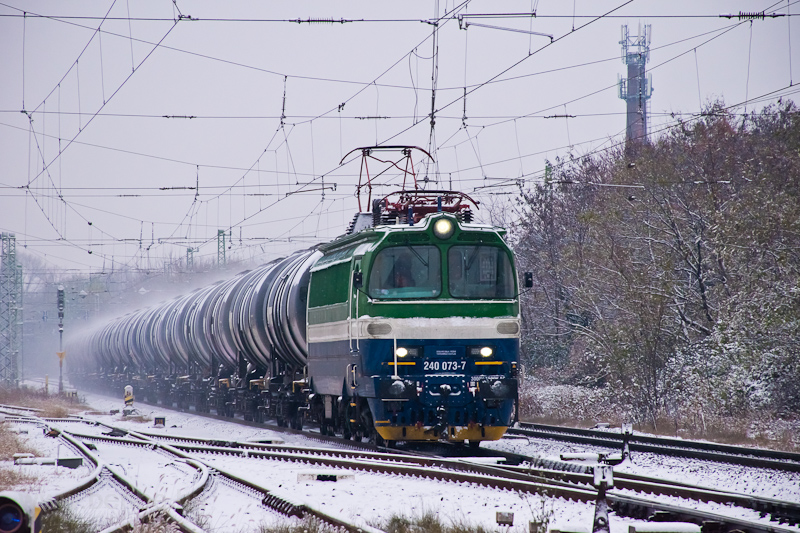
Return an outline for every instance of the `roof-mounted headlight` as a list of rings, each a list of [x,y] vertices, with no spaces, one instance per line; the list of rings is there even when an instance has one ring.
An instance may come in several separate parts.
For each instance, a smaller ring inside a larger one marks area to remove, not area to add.
[[[450,238],[454,232],[455,226],[452,220],[448,218],[440,218],[434,222],[433,229],[434,234],[440,239],[444,240]]]

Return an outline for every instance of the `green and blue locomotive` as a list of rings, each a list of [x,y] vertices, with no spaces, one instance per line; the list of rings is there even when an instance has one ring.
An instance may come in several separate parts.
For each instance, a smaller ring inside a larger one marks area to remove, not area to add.
[[[323,428],[339,430],[345,435],[366,435],[384,441],[443,440],[476,442],[499,439],[513,420],[517,398],[519,335],[519,310],[517,280],[512,252],[503,240],[504,229],[464,222],[463,211],[438,210],[421,215],[423,205],[413,205],[422,195],[401,193],[410,212],[390,211],[395,224],[382,224],[342,237],[319,248],[323,255],[311,268],[307,315],[308,371],[309,384]],[[452,198],[453,192],[425,193],[427,198]]]
[[[160,403],[259,421],[274,418],[281,425],[299,428],[309,419],[319,423],[322,432],[350,438],[368,438],[377,443],[403,441],[442,440],[472,443],[499,439],[518,414],[519,289],[512,251],[506,244],[502,228],[472,222],[473,199],[454,191],[424,191],[415,186],[413,190],[403,190],[372,202],[372,212],[357,214],[346,235],[310,250],[302,251],[153,307],[132,312],[70,341],[75,381],[91,379],[94,385],[119,390],[132,383],[141,399]]]

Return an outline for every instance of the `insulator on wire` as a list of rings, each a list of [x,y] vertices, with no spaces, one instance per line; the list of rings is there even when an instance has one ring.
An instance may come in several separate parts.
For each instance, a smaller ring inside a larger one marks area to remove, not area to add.
[[[765,16],[765,11],[757,12],[744,12],[740,11],[738,17],[739,20],[764,20]]]

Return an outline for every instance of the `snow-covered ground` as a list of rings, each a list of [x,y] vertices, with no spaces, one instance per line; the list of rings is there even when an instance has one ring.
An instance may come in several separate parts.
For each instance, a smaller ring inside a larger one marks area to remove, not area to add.
[[[9,469],[14,470],[32,480],[23,487],[14,487],[34,494],[37,498],[46,499],[46,495],[63,491],[76,485],[93,471],[94,465],[85,461],[83,465],[75,469],[50,465],[14,465],[12,460],[0,461],[0,469]],[[12,431],[19,431],[18,437],[21,441],[37,451],[36,456],[41,457],[53,458],[80,457],[70,446],[62,444],[60,440],[45,436],[41,425],[30,423],[17,423],[5,422],[6,427]]]
[[[447,483],[424,479],[351,471],[352,478],[334,482],[310,481],[299,474],[331,472],[330,468],[320,468],[307,464],[203,454],[196,454],[197,459],[259,484],[295,503],[305,503],[330,514],[361,523],[375,525],[395,514],[411,516],[434,512],[444,519],[496,529],[496,511],[514,512],[517,531],[527,531],[527,522],[548,516],[550,528],[565,529],[574,525],[591,532],[594,505],[488,489],[468,484]],[[792,501],[800,501],[800,474],[788,474],[701,461],[637,453],[628,461],[617,467],[618,471],[661,477],[712,487]],[[123,420],[119,415],[87,414],[88,418],[133,430],[180,436],[242,441],[281,440],[293,445],[315,447],[327,446],[310,439],[159,408],[136,404],[145,421]],[[172,498],[192,484],[198,473],[189,465],[161,452],[132,447],[97,443],[97,453],[102,461],[110,464],[147,495],[156,499]],[[215,532],[253,530],[261,523],[284,519],[272,515],[246,490],[219,482],[194,503],[194,516],[205,515],[205,529]],[[513,438],[482,445],[533,456],[556,457],[563,452],[585,451],[591,447],[570,445],[546,440]],[[89,474],[87,466],[75,471],[45,466],[26,467],[41,474],[39,486],[30,488],[42,499],[59,492]],[[96,500],[91,496],[75,504],[82,512],[103,512],[105,517],[126,512],[127,506],[107,492],[99,492]],[[39,430],[21,436],[43,456],[55,455],[54,440],[43,436]],[[123,408],[121,400],[87,393],[86,397],[92,411],[103,413]],[[96,434],[105,430],[100,426],[65,424],[64,429],[79,433]],[[631,520],[611,515],[611,533],[626,533]],[[166,428],[153,428],[153,419],[164,416]],[[725,515],[725,508],[703,507]]]
[[[671,480],[709,488],[793,502],[800,502],[800,473],[783,472],[701,460],[634,452],[629,459],[615,467],[615,472],[622,472]],[[601,452],[620,451],[595,446],[571,444],[545,439],[528,438],[524,439],[515,438],[485,443],[481,446],[531,456],[538,456],[550,459],[558,459],[561,453],[586,452]]]

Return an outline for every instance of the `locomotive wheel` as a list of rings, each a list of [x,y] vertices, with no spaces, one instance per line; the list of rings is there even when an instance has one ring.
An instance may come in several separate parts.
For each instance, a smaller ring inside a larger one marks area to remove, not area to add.
[[[374,425],[374,421],[369,408],[365,405],[361,413],[361,417],[364,431],[368,437],[368,442],[375,446],[385,446],[385,441],[378,433]]]
[[[386,446],[386,441],[378,434],[377,430],[373,427],[369,432],[369,440],[368,438],[369,443],[375,446]]]

